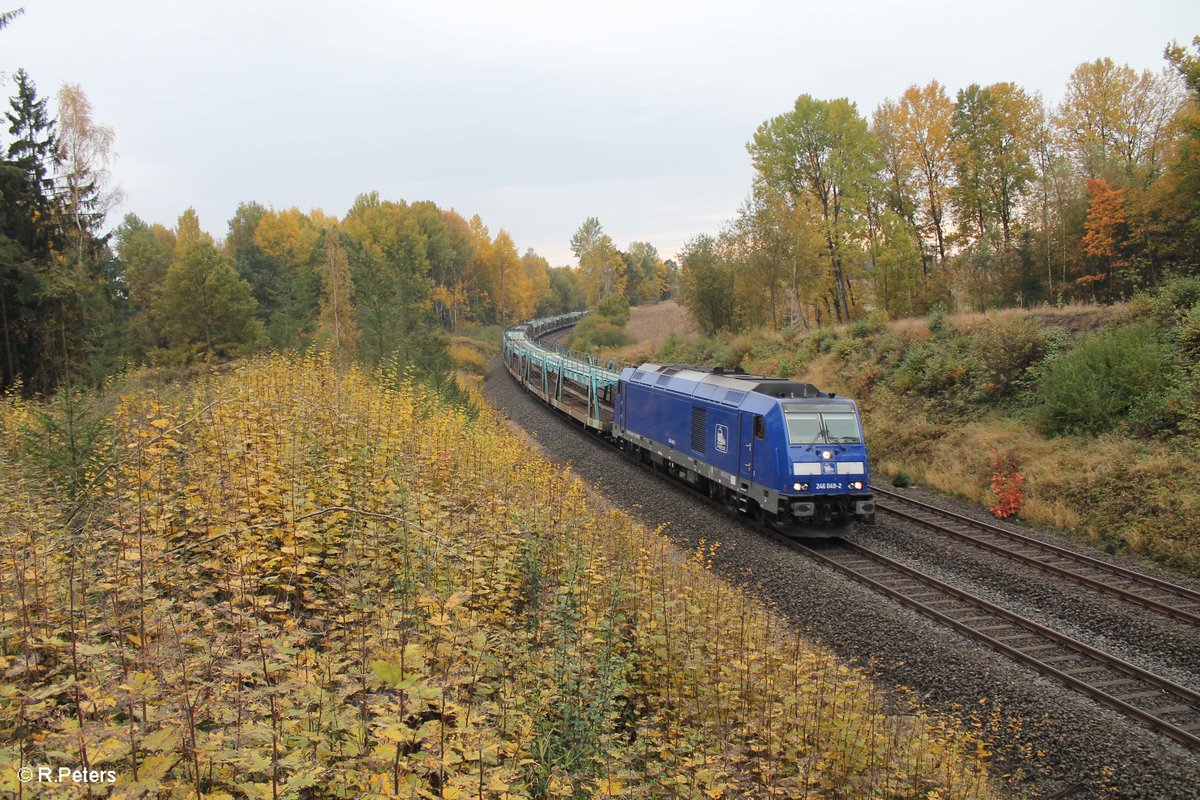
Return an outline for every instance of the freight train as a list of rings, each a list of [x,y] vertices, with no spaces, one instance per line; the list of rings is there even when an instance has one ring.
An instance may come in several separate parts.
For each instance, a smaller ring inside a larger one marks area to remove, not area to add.
[[[856,403],[803,382],[687,365],[646,363],[634,365],[598,361],[592,357],[540,344],[538,338],[575,324],[581,314],[568,314],[514,326],[505,332],[503,357],[507,370],[528,392],[612,442],[630,455],[671,475],[725,505],[785,533],[798,536],[839,536],[854,522],[874,524],[875,513],[865,440]]]

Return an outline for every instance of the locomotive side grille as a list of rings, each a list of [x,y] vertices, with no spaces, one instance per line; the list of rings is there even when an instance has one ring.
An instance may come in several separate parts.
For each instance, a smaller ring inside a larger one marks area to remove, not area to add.
[[[691,447],[693,451],[701,453],[705,452],[707,424],[707,409],[699,407],[693,407],[691,413]]]

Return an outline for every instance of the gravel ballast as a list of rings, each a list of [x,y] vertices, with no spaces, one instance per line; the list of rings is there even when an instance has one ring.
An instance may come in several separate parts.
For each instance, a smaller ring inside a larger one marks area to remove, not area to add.
[[[1200,784],[1200,756],[836,574],[709,507],[683,487],[631,464],[618,452],[528,395],[494,359],[482,391],[492,404],[530,434],[551,460],[568,465],[602,496],[648,526],[666,526],[664,532],[677,546],[690,551],[704,542],[719,542],[712,569],[731,583],[747,588],[787,617],[805,635],[871,672],[878,686],[911,688],[933,711],[988,716],[997,702],[1004,717],[1024,721],[996,742],[996,773],[1026,775],[1015,791],[1045,797],[1196,798]],[[879,524],[855,534],[860,541],[1014,609],[1196,688],[1200,637],[1195,630],[1074,585],[1061,585],[1049,577],[964,545],[953,545],[881,512]]]

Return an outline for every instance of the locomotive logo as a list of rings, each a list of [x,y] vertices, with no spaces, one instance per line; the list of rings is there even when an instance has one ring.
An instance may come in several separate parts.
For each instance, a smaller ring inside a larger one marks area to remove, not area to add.
[[[717,451],[723,453],[728,453],[728,427],[722,424],[718,424],[715,428],[715,446]]]
[[[821,464],[822,468],[822,474],[828,475],[832,475],[836,473],[836,468],[834,464],[825,462]]]

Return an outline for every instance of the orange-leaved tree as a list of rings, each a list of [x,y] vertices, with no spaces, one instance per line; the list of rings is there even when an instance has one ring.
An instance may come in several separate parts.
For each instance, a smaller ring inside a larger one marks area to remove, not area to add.
[[[1102,179],[1090,179],[1087,183],[1088,192],[1091,197],[1083,241],[1085,252],[1100,264],[1103,271],[1095,275],[1086,275],[1077,282],[1093,284],[1099,280],[1106,281],[1111,295],[1113,271],[1124,265],[1122,256],[1124,245],[1128,237],[1128,228],[1125,205],[1125,190],[1114,188]]]

